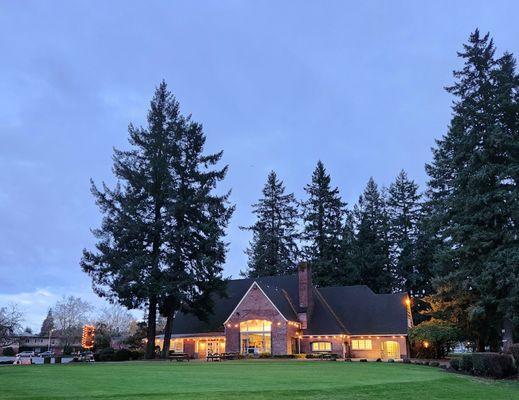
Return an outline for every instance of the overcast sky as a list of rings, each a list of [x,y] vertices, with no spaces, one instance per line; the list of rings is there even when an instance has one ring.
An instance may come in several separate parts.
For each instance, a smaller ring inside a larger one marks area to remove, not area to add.
[[[164,78],[180,102],[183,111],[204,125],[208,151],[224,150],[223,161],[229,164],[229,173],[221,189],[232,189],[232,202],[238,206],[228,231],[229,251],[224,275],[236,277],[247,264],[243,252],[251,236],[237,227],[252,223],[251,205],[259,196],[268,172],[273,169],[300,198],[318,159],[322,160],[349,206],[354,203],[371,175],[381,185],[388,185],[402,168],[423,187],[426,180],[424,164],[430,160],[433,140],[444,134],[449,123],[451,98],[442,88],[452,82],[451,72],[460,65],[455,53],[476,27],[493,35],[499,51],[519,52],[519,3],[514,1],[354,2],[310,1],[119,1],[34,1],[0,0],[0,306],[16,301],[26,310],[26,323],[37,330],[48,307],[63,295],[78,295],[101,307],[102,303],[90,290],[90,279],[79,268],[82,248],[94,246],[90,229],[99,225],[100,216],[89,190],[89,180],[113,182],[111,167],[112,147],[127,147],[127,124],[144,124],[149,101],[157,84]]]

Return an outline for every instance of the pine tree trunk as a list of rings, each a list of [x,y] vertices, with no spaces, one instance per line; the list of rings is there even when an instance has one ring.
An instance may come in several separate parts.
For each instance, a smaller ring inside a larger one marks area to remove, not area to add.
[[[155,358],[155,347],[156,325],[157,301],[156,296],[151,296],[149,300],[148,318],[147,325],[147,334],[146,357],[147,359],[151,359]]]
[[[170,347],[170,343],[172,331],[173,319],[173,313],[169,310],[168,310],[166,318],[166,323],[164,331],[164,339],[162,353],[162,358],[167,358],[169,354]]]
[[[480,337],[478,337],[476,341],[477,351],[478,352],[484,352],[485,350],[485,344],[484,340]]]

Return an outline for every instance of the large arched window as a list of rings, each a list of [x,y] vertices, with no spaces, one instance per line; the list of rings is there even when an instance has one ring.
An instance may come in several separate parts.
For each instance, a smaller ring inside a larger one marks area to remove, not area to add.
[[[248,320],[240,323],[240,334],[241,350],[242,354],[248,354],[271,353],[271,336],[272,322],[265,320]]]

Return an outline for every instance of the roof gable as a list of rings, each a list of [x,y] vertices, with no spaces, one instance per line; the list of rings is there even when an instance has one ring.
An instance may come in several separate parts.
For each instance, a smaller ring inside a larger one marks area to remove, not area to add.
[[[305,331],[306,334],[326,334],[341,333],[354,335],[371,334],[407,334],[407,316],[405,304],[406,295],[402,293],[394,294],[376,294],[363,284],[357,286],[327,287],[314,289],[314,310],[308,322],[308,327]],[[274,276],[251,279],[228,280],[226,290],[227,296],[221,297],[215,294],[213,298],[215,306],[213,312],[205,322],[192,315],[178,312],[173,323],[173,335],[184,335],[224,331],[224,325],[234,313],[243,299],[255,284],[284,319],[294,321],[298,320],[297,314],[302,311],[298,306],[298,283],[296,274],[288,276]]]
[[[248,297],[253,289],[255,288],[259,289],[264,296],[277,312],[286,320],[288,320],[288,318],[280,311],[276,305],[272,300],[265,292],[259,284],[255,281],[251,284],[251,285],[247,291],[227,318],[224,322],[224,326],[237,311],[244,302]],[[272,290],[271,293],[272,295]]]

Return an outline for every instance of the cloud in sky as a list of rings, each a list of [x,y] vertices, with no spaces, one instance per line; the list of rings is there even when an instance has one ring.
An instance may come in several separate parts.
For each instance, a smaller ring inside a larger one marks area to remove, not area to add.
[[[273,168],[300,199],[318,159],[324,162],[345,200],[352,206],[371,175],[383,186],[390,183],[402,167],[423,186],[426,179],[423,164],[430,160],[430,147],[446,130],[450,116],[451,97],[442,88],[452,82],[451,70],[460,67],[456,52],[474,28],[492,32],[499,50],[519,54],[518,3],[514,1],[482,2],[328,2],[324,3],[208,1],[204,3],[149,1],[128,3],[122,0],[106,2],[3,2],[0,6],[0,256],[0,301],[34,302],[27,306],[28,323],[38,327],[48,307],[64,294],[78,294],[93,302],[98,301],[90,288],[90,279],[78,268],[82,250],[95,244],[89,229],[99,225],[100,217],[89,190],[89,180],[113,182],[111,167],[112,147],[127,147],[127,124],[143,124],[154,87],[164,78],[180,102],[182,111],[203,124],[207,137],[207,151],[224,150],[223,160],[231,168],[222,189],[232,188],[232,200],[238,206],[229,228],[230,248],[224,274],[237,276],[246,264],[245,249],[251,236],[237,227],[252,224],[251,204],[256,201],[269,171]]]

